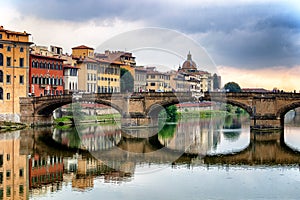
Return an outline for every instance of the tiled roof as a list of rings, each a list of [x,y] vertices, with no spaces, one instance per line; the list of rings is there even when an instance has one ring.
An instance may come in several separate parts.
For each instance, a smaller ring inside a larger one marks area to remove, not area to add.
[[[88,49],[95,50],[93,48],[83,45],[79,45],[81,46],[74,47],[71,49]]]

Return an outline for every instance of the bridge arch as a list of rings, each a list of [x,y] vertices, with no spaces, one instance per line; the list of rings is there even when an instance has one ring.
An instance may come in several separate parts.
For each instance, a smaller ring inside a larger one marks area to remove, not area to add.
[[[284,119],[285,114],[291,110],[296,109],[294,108],[300,107],[300,101],[296,101],[298,102],[295,102],[288,104],[284,106],[279,109],[278,110],[276,114],[276,116],[281,117],[279,118]]]
[[[58,108],[72,103],[81,102],[91,102],[85,99],[84,99],[81,101],[76,101],[74,102],[71,95],[70,96],[69,98],[59,99],[52,101],[48,103],[41,104],[40,106],[36,108],[35,112],[39,115],[49,116],[52,115],[53,111]],[[121,115],[123,111],[122,108],[108,100],[102,100],[97,98],[92,101],[96,103],[97,104],[102,104],[108,106],[109,106],[115,109],[116,109]]]
[[[146,115],[148,116],[155,115],[159,114],[159,113],[163,108],[167,108],[168,106],[175,105],[181,102],[176,98],[175,98],[173,99],[172,99],[168,101],[161,101],[157,102],[154,104],[153,104],[146,109]]]
[[[229,104],[235,106],[239,107],[243,109],[251,116],[253,115],[253,111],[251,107],[243,103],[241,103],[237,101],[229,100],[225,100],[223,103]]]

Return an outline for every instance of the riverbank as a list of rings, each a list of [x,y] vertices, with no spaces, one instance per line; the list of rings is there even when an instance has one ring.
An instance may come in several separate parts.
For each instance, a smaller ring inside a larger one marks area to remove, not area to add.
[[[24,129],[28,126],[26,125],[21,123],[9,122],[4,121],[0,121],[0,133],[11,131],[20,130]]]

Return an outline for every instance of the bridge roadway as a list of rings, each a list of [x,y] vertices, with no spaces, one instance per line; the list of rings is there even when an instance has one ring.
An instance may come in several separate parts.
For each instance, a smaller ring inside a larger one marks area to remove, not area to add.
[[[127,124],[133,123],[139,125],[155,125],[157,122],[157,116],[160,110],[164,107],[184,102],[196,101],[190,92],[182,93],[165,92],[167,93],[150,93],[124,94],[120,93],[106,94],[90,94],[70,95],[54,96],[32,97],[20,98],[21,122],[31,125],[52,124],[53,118],[52,114],[55,109],[64,105],[80,101],[107,105],[112,107],[119,111],[122,116],[122,123]],[[210,101],[226,103],[243,108],[249,113],[251,120],[251,128],[258,129],[268,128],[277,129],[282,129],[284,124],[284,115],[290,110],[300,107],[300,93],[262,93],[248,92],[234,93],[212,92],[207,92],[201,100],[206,101]]]

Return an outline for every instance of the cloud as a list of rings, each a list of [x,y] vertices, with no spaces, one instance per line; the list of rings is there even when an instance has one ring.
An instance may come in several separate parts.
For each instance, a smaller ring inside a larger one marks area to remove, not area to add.
[[[300,24],[299,5],[296,1],[286,1],[288,2],[266,0],[264,1],[258,1],[242,0],[229,3],[223,0],[211,1],[188,1],[184,2],[177,0],[170,1],[148,0],[141,1],[125,0],[121,1],[115,0],[106,1],[86,0],[80,0],[76,1],[68,0],[54,0],[46,1],[42,3],[37,0],[26,1],[14,0],[14,5],[24,18],[29,16],[46,21],[55,21],[59,24],[63,23],[67,30],[68,24],[84,24],[105,27],[109,27],[116,28],[116,24],[121,25],[117,22],[123,22],[122,26],[126,28],[126,24],[142,24],[146,26],[169,28],[180,31],[192,37],[205,48],[218,65],[235,66],[242,68],[252,68],[256,69],[264,67],[281,66],[285,65],[291,67],[299,64],[300,52]],[[92,30],[91,27],[86,30]]]
[[[299,83],[300,69],[300,65],[295,66],[288,68],[283,66],[268,68],[249,70],[251,69],[238,69],[233,67],[225,66],[217,66],[220,75],[222,76],[222,83],[223,85],[227,83],[232,81],[236,82],[243,88],[263,88],[271,90],[276,87],[281,90],[292,91],[296,90],[297,92],[300,90]]]

